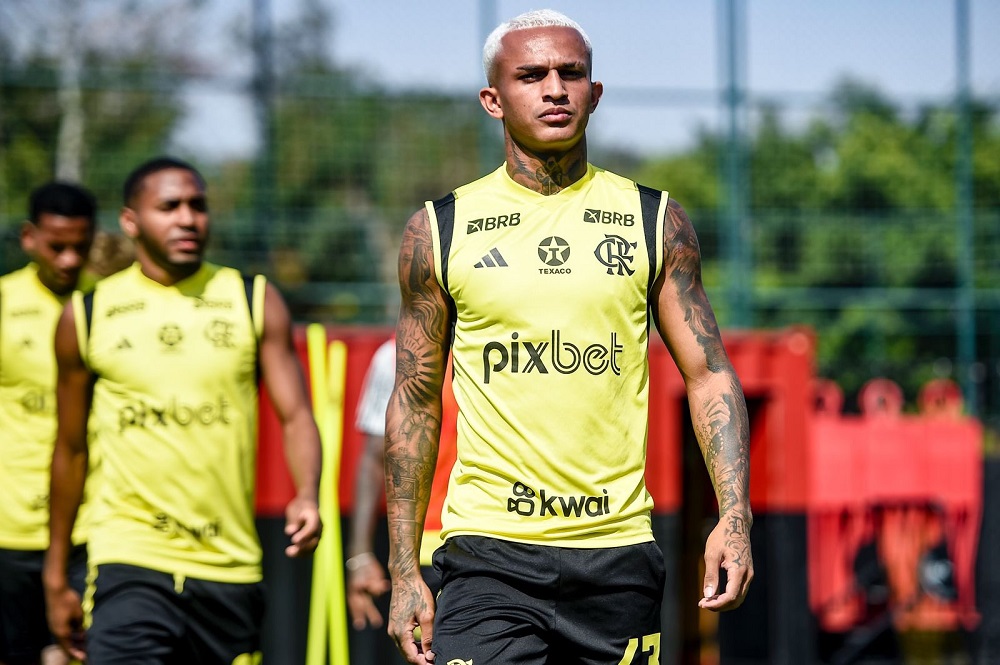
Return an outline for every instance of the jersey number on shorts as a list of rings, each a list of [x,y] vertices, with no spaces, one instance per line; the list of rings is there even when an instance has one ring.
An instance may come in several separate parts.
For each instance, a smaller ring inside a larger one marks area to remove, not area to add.
[[[660,633],[653,633],[642,637],[642,653],[648,653],[649,657],[645,662],[646,665],[659,665],[660,639]],[[631,638],[619,665],[632,665],[639,645],[639,638]]]

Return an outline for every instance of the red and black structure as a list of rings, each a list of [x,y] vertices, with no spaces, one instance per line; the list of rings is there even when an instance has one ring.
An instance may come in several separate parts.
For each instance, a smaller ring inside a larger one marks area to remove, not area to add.
[[[746,394],[751,425],[751,499],[756,520],[752,533],[756,579],[742,609],[714,616],[699,609],[705,537],[717,518],[717,505],[691,426],[683,383],[666,349],[656,340],[650,347],[650,418],[647,483],[655,502],[653,528],[670,573],[663,603],[662,663],[701,663],[705,651],[717,653],[719,663],[782,665],[853,662],[867,650],[884,648],[887,638],[915,631],[979,633],[1000,621],[1000,609],[977,600],[977,588],[1000,588],[1000,574],[975,573],[982,523],[984,540],[998,540],[986,532],[1000,516],[984,510],[982,425],[962,414],[961,395],[950,380],[927,383],[912,414],[904,409],[903,393],[890,380],[873,379],[861,393],[859,415],[846,415],[839,387],[814,375],[816,339],[809,329],[793,328],[770,331],[730,331],[723,338]],[[284,559],[283,510],[293,491],[284,463],[277,422],[266,398],[262,397],[257,505],[270,601],[264,652],[270,662],[302,662],[308,620],[310,563]],[[330,327],[328,338],[345,340],[348,350],[339,500],[346,529],[353,503],[354,470],[364,442],[353,426],[353,416],[368,363],[378,346],[393,333],[389,328]],[[353,642],[352,661],[364,651],[364,662],[380,662],[380,649]],[[296,340],[304,367],[308,368],[304,330],[298,330]],[[1000,643],[1000,633],[980,639],[985,646]]]

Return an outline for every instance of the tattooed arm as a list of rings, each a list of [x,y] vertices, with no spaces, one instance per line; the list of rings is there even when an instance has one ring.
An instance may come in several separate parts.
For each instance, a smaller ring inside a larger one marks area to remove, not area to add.
[[[702,285],[700,248],[694,228],[681,206],[671,199],[666,212],[664,236],[664,267],[655,284],[652,299],[658,329],[684,379],[695,434],[719,503],[720,520],[706,542],[704,596],[698,606],[715,611],[734,609],[743,602],[754,573],[749,534],[753,519],[749,503],[749,428],[747,411],[742,387],[724,348],[716,319]],[[725,569],[728,581],[724,590],[718,589],[720,568]]]
[[[436,462],[441,424],[442,399],[441,393],[448,349],[451,323],[447,297],[435,278],[429,216],[424,209],[410,217],[403,234],[398,265],[401,303],[396,332],[396,377],[386,416],[385,470],[389,535],[389,569],[392,585],[388,632],[409,662],[419,664],[433,661],[431,645],[434,610],[433,598],[420,573],[419,548]],[[413,636],[417,625],[422,630],[419,639]]]

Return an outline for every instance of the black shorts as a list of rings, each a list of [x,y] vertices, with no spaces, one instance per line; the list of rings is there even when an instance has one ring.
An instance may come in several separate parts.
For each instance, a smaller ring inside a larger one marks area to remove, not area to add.
[[[140,567],[121,564],[98,565],[92,588],[93,610],[85,638],[89,665],[230,665],[234,663],[255,663],[260,661],[260,634],[264,611],[264,591],[262,583],[234,584],[181,577]]]
[[[16,550],[0,549],[0,662],[12,665],[37,662],[41,650],[53,642],[47,623],[44,594],[41,576],[45,552],[41,550]],[[86,546],[77,546],[71,552],[68,569],[70,585],[82,596],[86,571]]]
[[[434,554],[434,565],[443,582],[438,596],[432,647],[436,663],[488,663],[492,665],[534,665],[576,663],[619,665],[623,663],[659,664],[660,612],[665,576],[662,553],[655,542],[603,549],[581,549],[523,544],[482,537],[452,537]]]

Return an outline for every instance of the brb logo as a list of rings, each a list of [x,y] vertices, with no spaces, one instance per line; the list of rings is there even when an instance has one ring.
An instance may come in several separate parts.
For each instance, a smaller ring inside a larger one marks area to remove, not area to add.
[[[517,226],[520,222],[520,212],[512,213],[486,217],[468,221],[467,224],[467,235],[484,231],[492,231],[497,229]]]
[[[512,488],[512,497],[507,500],[507,511],[526,517],[534,516],[537,510],[538,517],[556,516],[567,517],[597,517],[610,514],[608,490],[603,490],[600,496],[575,495],[567,496],[553,494],[542,488],[537,492],[523,483],[517,481]]]
[[[619,357],[623,351],[623,345],[618,343],[617,333],[611,332],[609,345],[594,343],[583,348],[571,342],[563,342],[561,330],[552,330],[550,341],[539,342],[519,341],[519,333],[512,333],[509,344],[497,341],[486,344],[483,349],[484,384],[490,384],[491,374],[507,370],[513,373],[527,374],[536,371],[541,374],[548,374],[550,367],[561,374],[573,374],[582,367],[592,375],[601,375],[610,368],[615,375],[621,375]],[[527,359],[522,361],[522,351],[527,355]]]
[[[614,211],[605,211],[597,209],[585,209],[584,214],[583,221],[587,223],[609,225],[615,225],[627,227],[632,227],[635,223],[635,216],[631,213],[622,213]]]

